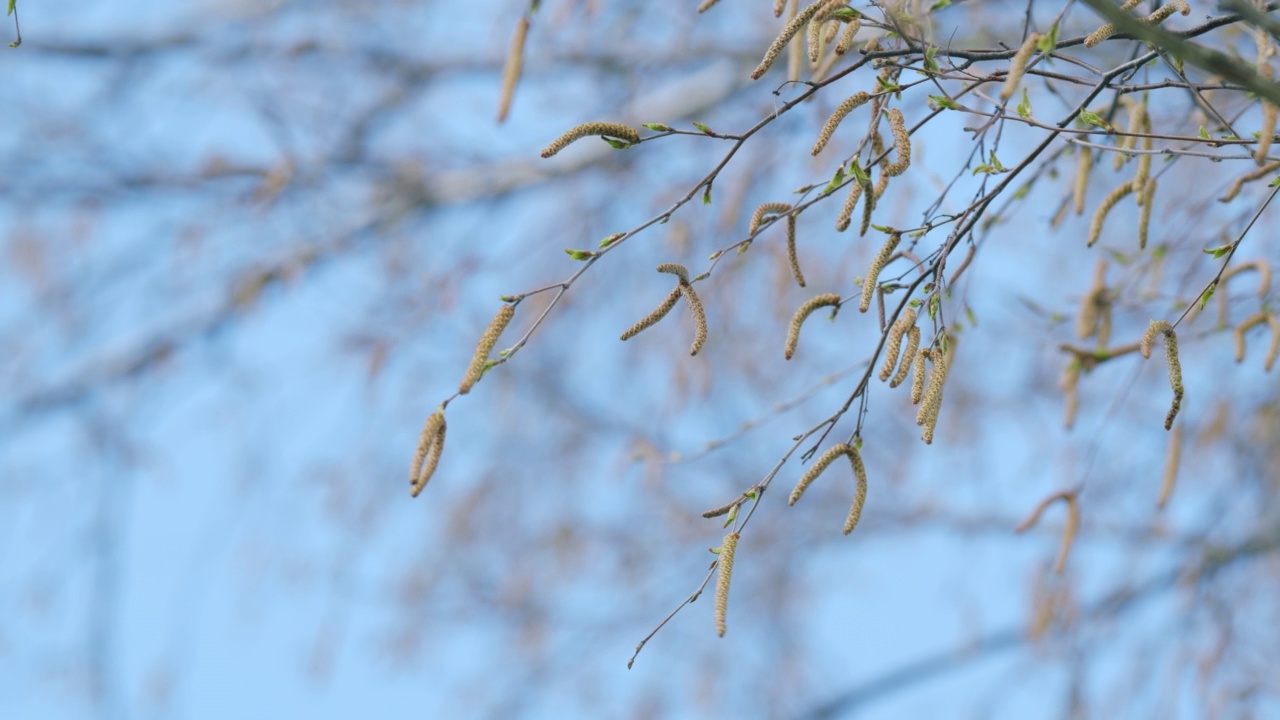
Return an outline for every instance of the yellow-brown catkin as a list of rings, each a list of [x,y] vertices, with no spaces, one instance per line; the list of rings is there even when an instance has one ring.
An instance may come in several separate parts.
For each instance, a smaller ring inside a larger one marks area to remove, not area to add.
[[[575,141],[590,136],[606,136],[616,138],[633,144],[639,142],[639,131],[624,124],[607,122],[591,122],[581,124],[572,128],[554,141],[541,153],[541,157],[546,158],[551,157]]]
[[[792,208],[790,204],[779,202],[768,202],[760,205],[754,210],[750,220],[748,234],[754,236],[759,228],[766,214],[779,214],[787,212]]]
[[[515,305],[507,303],[503,305],[491,321],[478,343],[467,371],[459,387],[459,394],[467,394],[484,373],[486,368],[489,356],[501,335],[514,316],[515,312]]]
[[[1123,150],[1133,149],[1138,135],[1143,132],[1142,125],[1142,117],[1146,112],[1145,103],[1130,102],[1129,121],[1126,134],[1119,138],[1117,148]],[[1115,152],[1113,156],[1113,169],[1119,171],[1130,158],[1125,152]]]
[[[1104,41],[1114,34],[1115,30],[1112,24],[1108,23],[1103,25],[1093,33],[1086,37],[1084,44],[1087,48],[1091,48]],[[1141,0],[1126,0],[1120,9],[1126,12],[1140,4]]]
[[[1133,182],[1127,181],[1116,188],[1105,197],[1095,212],[1091,222],[1087,244],[1090,247],[1097,242],[1101,234],[1106,216],[1113,207],[1123,198],[1134,191]]]
[[[1151,349],[1156,337],[1163,335],[1165,339],[1167,366],[1173,397],[1171,408],[1166,417],[1165,430],[1171,429],[1174,420],[1179,411],[1184,392],[1180,362],[1178,357],[1176,333],[1171,325],[1166,321],[1152,321],[1145,333],[1140,344],[1140,352],[1144,358],[1149,358],[1151,354]]]
[[[664,263],[656,267],[657,272],[676,275],[682,281],[689,281],[688,269],[682,265],[674,263]]]
[[[696,356],[707,339],[708,330],[704,308],[691,283],[682,279],[679,285],[679,289],[693,317],[695,325],[695,338],[691,346],[690,355]]]
[[[719,2],[719,0],[705,0],[698,6],[697,11],[698,13],[702,13],[706,11]]]
[[[896,108],[891,108],[885,112],[895,141],[895,161],[884,168],[885,174],[891,177],[899,176],[906,171],[910,164],[911,156],[911,145],[910,136],[905,124],[904,118],[900,110]]]
[[[1149,178],[1153,155],[1149,152],[1144,152],[1138,156],[1136,173],[1132,183],[1138,205],[1142,206],[1145,196],[1144,191]],[[1149,115],[1144,110],[1138,119],[1143,133],[1142,142],[1142,150],[1147,151],[1153,150],[1153,141],[1151,136],[1153,131]]]
[[[850,183],[850,187],[840,213],[837,218],[835,226],[838,232],[842,232],[847,229],[851,221],[853,212],[864,190],[862,184],[855,180]]]
[[[1105,281],[1107,266],[1106,260],[1102,259],[1097,262],[1091,285],[1083,298],[1077,321],[1076,333],[1078,339],[1086,339],[1092,336],[1097,332],[1102,305],[1106,302],[1107,296]]]
[[[1232,185],[1225,195],[1218,199],[1221,202],[1229,202],[1237,196],[1243,187],[1244,184],[1258,180],[1280,170],[1280,161],[1275,161],[1267,164],[1238,178]]]
[[[864,91],[860,91],[842,101],[833,112],[824,125],[811,151],[811,155],[816,156],[828,143],[839,124],[855,109],[866,103],[870,99],[870,95]]]
[[[1174,428],[1170,437],[1169,447],[1157,505],[1161,509],[1165,507],[1175,486],[1176,478],[1179,469],[1182,440],[1182,424]]]
[[[918,351],[914,359],[912,368],[913,370],[910,398],[913,404],[919,404],[922,398],[925,384],[925,376],[926,372],[925,367],[926,360],[931,359],[932,352],[929,348],[925,348]]]
[[[812,18],[827,4],[828,0],[817,0],[799,11],[793,19],[786,25],[781,33],[769,47],[760,63],[750,76],[754,80],[759,79],[771,66],[787,45]]]
[[[888,334],[885,349],[885,356],[879,376],[880,381],[888,381],[899,363],[899,355],[903,338],[909,328],[914,327],[917,315],[914,308],[907,308],[891,327]],[[901,363],[905,366],[909,366],[910,356],[909,354],[906,360]]]
[[[1277,351],[1280,346],[1280,335],[1276,331],[1279,322],[1271,312],[1259,311],[1237,325],[1233,332],[1235,347],[1235,356],[1236,362],[1243,362],[1246,354],[1245,334],[1254,327],[1267,323],[1272,331],[1271,344],[1264,365],[1266,372],[1270,371],[1274,362]]]
[[[859,311],[865,313],[869,308],[877,282],[879,273],[888,262],[900,240],[900,233],[892,232],[888,237],[870,266],[863,282],[861,298],[859,306]]]
[[[1262,123],[1260,131],[1259,140],[1255,153],[1255,160],[1260,165],[1266,164],[1275,133],[1277,121],[1277,105],[1265,100],[1262,103]]]
[[[1064,429],[1070,429],[1074,424],[1079,406],[1078,383],[1082,368],[1079,362],[1073,358],[1065,370],[1060,382],[1060,386],[1064,393],[1065,400],[1064,417]]]
[[[417,448],[410,472],[411,496],[416,497],[426,485],[436,470],[443,447],[447,425],[442,411],[436,411],[427,418],[420,436]]]
[[[1153,177],[1149,177],[1142,192],[1143,202],[1139,213],[1138,234],[1139,245],[1140,249],[1145,249],[1148,240],[1150,219],[1151,215],[1153,202],[1157,184],[1157,180]]]
[[[904,381],[911,369],[911,364],[916,355],[921,335],[919,328],[913,325],[909,330],[907,334],[907,345],[902,355],[901,362],[897,372],[890,382],[890,388],[896,388]]]
[[[1039,33],[1033,31],[1026,38],[1012,59],[1008,73],[1000,94],[1000,102],[1006,102],[1013,97],[1016,92],[1040,37]]]
[[[719,637],[724,637],[726,630],[726,624],[727,602],[736,547],[739,537],[738,533],[729,533],[723,540],[717,564],[717,579],[714,609],[716,630]]]
[[[864,464],[856,448],[845,444],[846,453],[849,458],[856,481],[855,493],[850,510],[843,527],[843,534],[848,535],[855,529],[859,521],[866,498],[867,490],[867,477]]]
[[[786,343],[784,350],[784,358],[788,360],[793,356],[797,346],[801,327],[809,315],[819,308],[829,306],[838,306],[841,300],[840,294],[832,293],[826,293],[814,297],[805,302],[798,308],[789,325]]]
[[[835,54],[842,55],[848,51],[854,44],[855,37],[860,28],[861,22],[861,18],[856,18],[848,22],[842,32],[835,47]]]
[[[788,262],[792,271],[793,276],[797,283],[802,288],[806,286],[805,279],[799,264],[796,243],[796,216],[788,214],[787,219],[786,232],[787,244],[787,252]]]
[[[934,365],[929,377],[929,382],[924,394],[923,400],[917,414],[917,424],[923,426],[922,433],[922,440],[927,444],[931,444],[939,415],[943,396],[943,390],[951,359],[945,353],[935,350],[932,355]]]
[[[842,443],[831,447],[822,455],[813,464],[802,476],[789,497],[788,504],[794,506],[814,480],[824,472],[836,458],[846,454],[854,448]]]
[[[1031,515],[1016,528],[1014,532],[1021,533],[1035,526],[1042,514],[1048,506],[1059,500],[1064,501],[1067,506],[1067,518],[1064,527],[1062,541],[1055,565],[1055,573],[1060,575],[1064,571],[1066,562],[1074,540],[1079,528],[1080,518],[1077,495],[1075,491],[1057,493],[1047,498],[1040,503]]]
[[[1152,25],[1159,24],[1176,12],[1178,12],[1183,15],[1188,15],[1191,11],[1189,4],[1184,0],[1174,0],[1162,6],[1142,20],[1144,23]]]
[[[787,0],[774,0],[774,13],[775,17],[781,17],[783,11],[787,3]]]
[[[622,333],[620,340],[625,341],[636,335],[655,324],[667,315],[682,295],[681,290],[677,285],[655,310]]]
[[[501,92],[497,118],[498,123],[503,123],[507,117],[516,87],[522,74],[524,47],[526,38],[530,25],[528,17],[522,17],[517,21],[515,31],[503,69]]]
[[[1076,216],[1082,214],[1084,210],[1088,180],[1092,164],[1092,153],[1090,148],[1086,146],[1079,146],[1078,168],[1073,190],[1073,199]]]

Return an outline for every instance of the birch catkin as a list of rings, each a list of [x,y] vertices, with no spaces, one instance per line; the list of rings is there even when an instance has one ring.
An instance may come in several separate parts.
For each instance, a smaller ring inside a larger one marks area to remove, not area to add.
[[[880,381],[888,381],[899,363],[899,355],[903,338],[910,327],[914,327],[916,320],[916,312],[914,308],[907,308],[891,327],[888,334],[885,349],[885,356],[879,376]],[[911,357],[909,353],[907,359],[901,364],[908,366]]]
[[[859,521],[866,498],[867,492],[867,477],[864,464],[856,448],[845,444],[845,454],[849,457],[856,482],[855,494],[842,531],[844,535],[849,535],[856,527]]]
[[[750,76],[754,80],[759,79],[773,64],[786,46],[813,17],[827,4],[829,0],[817,0],[799,11],[795,17],[786,25],[781,33],[769,47],[760,63]]]
[[[787,212],[791,209],[791,205],[786,203],[778,202],[768,202],[760,205],[754,210],[749,223],[748,234],[754,236],[762,223],[765,215],[770,214],[779,214]]]
[[[845,27],[841,33],[834,50],[837,55],[843,55],[854,45],[855,37],[860,28],[861,22],[861,18],[853,18]]]
[[[931,359],[932,354],[932,350],[928,348],[924,348],[918,351],[914,359],[912,368],[913,370],[912,383],[910,397],[912,404],[918,404],[922,400],[925,383],[925,361]]]
[[[1079,528],[1080,518],[1077,495],[1075,491],[1056,493],[1042,501],[1028,518],[1015,528],[1015,532],[1022,533],[1036,525],[1040,517],[1047,507],[1055,502],[1061,500],[1067,504],[1067,518],[1064,527],[1061,545],[1055,564],[1055,573],[1059,575],[1063,573],[1068,556]]]
[[[1073,191],[1074,210],[1077,216],[1084,212],[1088,180],[1092,164],[1092,153],[1090,148],[1086,146],[1079,146],[1079,161]]]
[[[912,325],[907,334],[907,345],[905,350],[902,355],[901,362],[897,372],[890,382],[890,388],[897,388],[905,379],[911,369],[911,364],[916,355],[921,335],[920,329],[916,326]]]
[[[798,285],[802,288],[806,286],[805,279],[799,264],[796,243],[796,217],[792,214],[787,215],[786,230],[786,245],[788,261],[794,277]]]
[[[694,320],[695,326],[695,338],[691,346],[690,355],[696,356],[707,339],[708,330],[704,308],[691,283],[683,279],[679,283],[679,290],[683,296]]]
[[[1089,234],[1087,245],[1090,247],[1097,242],[1101,234],[1106,216],[1113,207],[1123,198],[1134,191],[1133,181],[1127,181],[1116,188],[1104,198],[1102,202],[1096,210],[1090,225]]]
[[[427,418],[420,436],[417,448],[410,472],[411,496],[416,497],[426,485],[436,470],[443,447],[447,427],[443,412],[437,410]]]
[[[607,122],[591,122],[575,126],[551,143],[540,155],[544,158],[549,158],[577,140],[593,135],[613,137],[633,144],[639,142],[639,131],[624,124]]]
[[[726,630],[727,601],[736,546],[739,537],[738,533],[729,533],[723,540],[717,564],[717,578],[714,608],[716,629],[718,637],[724,637]]]
[[[515,90],[522,72],[524,48],[526,38],[530,25],[528,17],[521,17],[517,22],[515,31],[504,66],[502,78],[502,85],[497,120],[499,124],[504,122],[508,114]]]
[[[788,360],[793,356],[797,346],[801,327],[809,315],[819,308],[829,306],[839,306],[841,299],[840,295],[833,293],[826,293],[814,297],[805,302],[798,308],[789,325],[786,343],[784,350],[784,358]]]
[[[811,155],[817,156],[830,140],[834,132],[841,122],[854,110],[870,100],[870,95],[863,90],[847,98],[837,106],[824,125],[811,151]]]
[[[853,212],[864,190],[864,186],[855,179],[850,185],[845,201],[837,218],[835,227],[837,231],[842,232],[847,229],[851,221]],[[867,202],[871,202],[870,198]]]
[[[789,497],[788,504],[794,506],[817,477],[821,475],[831,464],[836,459],[854,449],[850,446],[842,443],[831,447],[822,455],[813,464],[802,476]]]
[[[1182,426],[1180,423],[1172,432],[1170,437],[1169,448],[1157,504],[1157,507],[1163,509],[1167,503],[1175,486],[1176,478],[1179,469],[1182,440]]]
[[[1040,37],[1039,33],[1033,31],[1026,38],[1012,59],[1005,82],[1000,94],[1000,99],[1002,103],[1011,99],[1016,92]]]
[[[862,292],[859,307],[860,312],[866,313],[869,308],[877,282],[879,274],[888,261],[900,240],[900,233],[892,232],[886,240],[868,270],[867,277],[863,280]]]
[[[655,310],[622,333],[620,340],[625,341],[655,324],[667,315],[681,297],[681,288],[677,285]]]
[[[884,168],[884,173],[891,177],[895,177],[905,172],[909,168],[911,157],[911,145],[910,136],[905,124],[904,118],[900,110],[891,107],[886,113],[895,142],[895,161]]]
[[[485,372],[489,356],[501,335],[514,316],[515,312],[515,305],[508,303],[503,305],[487,327],[475,349],[471,362],[463,379],[460,384],[458,392],[466,395]]]
[[[1154,341],[1158,336],[1163,335],[1165,339],[1166,355],[1169,378],[1173,395],[1172,405],[1166,417],[1165,430],[1171,429],[1174,420],[1179,411],[1184,392],[1180,362],[1178,357],[1176,333],[1171,325],[1166,321],[1152,321],[1142,338],[1139,349],[1144,359],[1149,359]]]
[[[1252,328],[1265,323],[1269,325],[1271,332],[1271,343],[1267,355],[1264,360],[1264,370],[1269,373],[1280,350],[1280,320],[1272,314],[1265,311],[1259,311],[1243,321],[1234,329],[1233,336],[1235,347],[1235,362],[1243,362],[1246,354],[1246,346],[1245,335]]]

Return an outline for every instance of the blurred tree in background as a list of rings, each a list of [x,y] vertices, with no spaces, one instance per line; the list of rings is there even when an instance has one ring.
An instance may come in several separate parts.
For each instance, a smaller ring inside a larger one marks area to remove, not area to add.
[[[1275,190],[1273,5],[1126,7],[1081,3],[795,4],[722,0],[699,15],[694,3],[526,1],[220,4],[23,5],[23,45],[3,54],[0,233],[3,242],[0,494],[0,715],[18,717],[390,716],[902,716],[1265,715],[1280,709],[1275,673],[1280,401],[1268,358],[1275,356]],[[892,325],[908,311],[948,372],[931,445],[922,444],[908,390],[878,380]],[[453,394],[501,297],[520,300],[482,381],[447,406],[448,435],[434,478],[412,501],[403,472],[422,419]],[[682,609],[626,668],[635,645],[701,584],[727,531],[740,534],[723,640],[714,631],[711,593]],[[789,508],[786,494],[818,457],[840,442],[859,447],[868,490],[857,530],[840,534],[856,484],[842,459]],[[683,264],[706,312],[707,338],[694,357],[688,302],[623,344],[617,338],[681,283],[655,266]],[[1164,339],[1146,361],[1137,346],[1155,320],[1175,329],[1185,396],[1170,431]],[[599,120],[636,129],[623,150],[587,136],[544,161],[537,155],[568,128]],[[845,305],[809,314],[790,360],[782,352],[796,308],[831,292]],[[791,16],[815,16],[767,69],[750,78]],[[813,153],[823,123],[857,92],[869,94]],[[863,280],[893,233],[901,235],[874,284]],[[702,512],[743,499],[727,530]],[[835,227],[852,188],[861,188],[846,230]],[[1035,526],[1013,533],[1040,503],[1058,497]],[[514,79],[512,29],[524,35],[519,83]],[[785,239],[795,211],[795,264]]]

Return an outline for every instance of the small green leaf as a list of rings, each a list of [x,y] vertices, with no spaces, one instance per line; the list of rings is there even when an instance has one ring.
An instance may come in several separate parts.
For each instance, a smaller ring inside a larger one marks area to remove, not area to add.
[[[1210,135],[1206,129],[1204,125],[1199,125],[1199,137],[1208,140],[1212,139]]]
[[[831,13],[831,17],[840,18],[857,19],[863,17],[862,13],[850,7],[843,7]]]
[[[856,162],[851,165],[852,173],[858,183],[864,186],[870,185],[870,178],[866,171],[863,169]]]
[[[1044,34],[1037,42],[1037,46],[1040,53],[1045,54],[1053,52],[1057,48],[1058,33],[1059,27],[1056,21],[1047,34]]]
[[[672,128],[665,124],[661,123],[642,123],[643,127],[656,132],[668,132],[672,131]]]
[[[632,146],[632,143],[622,140],[617,140],[612,138],[601,136],[603,139],[615,149],[623,150]]]
[[[1210,255],[1214,258],[1220,258],[1224,256],[1232,250],[1234,246],[1234,243],[1213,248],[1204,249],[1202,252]]]
[[[936,46],[930,45],[925,50],[923,62],[925,69],[930,72],[939,72],[939,67],[935,59],[935,57],[938,47]]]
[[[716,133],[710,129],[707,125],[697,122],[691,123],[699,130],[705,134],[712,137],[716,137]]]
[[[708,182],[704,190],[702,201],[704,205],[712,205],[711,194],[712,185]]]
[[[878,76],[876,80],[877,86],[881,92],[901,92],[901,87],[895,83],[890,82],[883,78]]]
[[[954,110],[960,108],[959,104],[950,98],[945,96],[937,95],[929,95],[929,100],[938,108]]]
[[[739,505],[734,505],[730,510],[724,523],[723,527],[727,528],[730,525],[735,522],[738,514]]]
[[[1079,115],[1080,121],[1087,125],[1099,127],[1109,131],[1113,129],[1097,114],[1087,110],[1082,110]]]
[[[832,192],[843,182],[845,177],[844,167],[843,163],[836,171],[832,178],[824,190],[824,194],[828,194]]]
[[[580,261],[588,260],[597,256],[597,253],[592,251],[567,248],[564,250],[572,259]]]
[[[614,243],[626,233],[615,233],[601,240],[599,244],[599,248],[607,248],[614,244]]]
[[[947,7],[951,5],[951,0],[937,0],[930,8],[930,13]]]
[[[966,306],[965,310],[967,318],[972,326],[976,327],[978,324],[976,317],[971,307]]]
[[[1032,111],[1026,89],[1023,87],[1022,94],[1022,99],[1016,107],[1016,111],[1021,118],[1028,120],[1030,120]]]
[[[1199,305],[1199,309],[1203,310],[1216,291],[1217,281],[1214,281],[1204,292],[1200,298]]]
[[[1280,186],[1280,175],[1279,175],[1269,183],[1267,187],[1273,187]]]
[[[16,8],[16,0],[8,0],[8,9],[7,16],[11,16],[15,12]],[[11,48],[16,45],[11,44]]]

